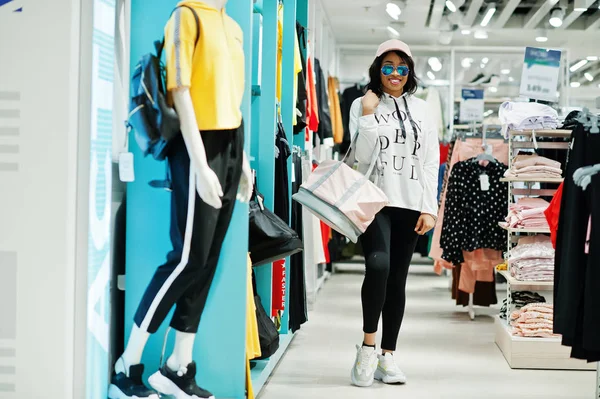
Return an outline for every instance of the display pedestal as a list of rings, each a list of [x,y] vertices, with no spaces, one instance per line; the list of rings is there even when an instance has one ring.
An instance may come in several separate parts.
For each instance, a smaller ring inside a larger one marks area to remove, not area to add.
[[[510,328],[504,320],[497,317],[495,323],[496,333],[496,337],[495,341],[512,369],[533,369],[556,370],[596,370],[596,364],[570,358],[570,348],[561,345],[561,338],[529,338],[513,336],[510,331]]]

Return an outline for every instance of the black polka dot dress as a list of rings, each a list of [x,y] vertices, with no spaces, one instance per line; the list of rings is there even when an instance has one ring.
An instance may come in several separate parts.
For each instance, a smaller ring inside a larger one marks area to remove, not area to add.
[[[471,252],[483,248],[506,250],[506,232],[497,224],[505,219],[508,207],[508,184],[500,181],[507,169],[505,165],[499,162],[489,162],[487,166],[482,166],[474,158],[454,164],[449,180],[445,206],[444,220],[440,242],[443,253],[443,259],[454,264],[464,263],[463,251]],[[480,175],[487,174],[489,181],[489,190],[483,190]]]

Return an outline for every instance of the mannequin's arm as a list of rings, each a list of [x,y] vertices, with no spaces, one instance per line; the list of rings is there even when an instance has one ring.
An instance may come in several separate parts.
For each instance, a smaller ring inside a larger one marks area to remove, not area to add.
[[[182,87],[172,91],[175,107],[180,119],[182,135],[187,148],[194,171],[196,175],[196,188],[201,199],[207,204],[215,208],[220,209],[222,205],[221,197],[223,196],[222,188],[217,175],[210,168],[207,161],[204,144],[198,130],[198,126],[190,93],[188,87]]]

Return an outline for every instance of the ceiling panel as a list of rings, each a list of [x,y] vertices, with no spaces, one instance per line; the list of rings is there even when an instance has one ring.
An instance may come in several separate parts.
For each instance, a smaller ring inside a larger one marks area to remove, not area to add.
[[[441,46],[440,36],[451,37],[451,46],[533,46],[540,45],[535,40],[539,29],[547,25],[550,12],[555,5],[562,4],[557,0],[499,0],[494,2],[497,6],[497,10],[489,26],[485,29],[488,34],[488,40],[474,40],[473,33],[463,36],[460,31],[468,26],[472,31],[484,29],[479,25],[490,0],[458,0],[462,3],[456,15],[451,15],[443,0],[399,0],[399,4],[404,4],[403,11],[397,23],[385,12],[387,1],[377,0],[322,0],[323,7],[331,22],[334,35],[338,43],[343,47],[366,45],[376,45],[391,37],[386,26],[391,26],[400,33],[400,38],[412,45]],[[548,27],[548,41],[544,46],[556,48],[575,48],[596,47],[600,36],[600,12],[598,8],[600,0],[589,0],[590,8],[587,12],[581,13],[573,11],[573,0],[568,0],[563,27],[557,29]]]

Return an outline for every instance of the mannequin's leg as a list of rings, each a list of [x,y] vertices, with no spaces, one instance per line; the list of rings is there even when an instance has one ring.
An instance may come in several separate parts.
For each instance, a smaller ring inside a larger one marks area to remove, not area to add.
[[[221,210],[216,210],[205,203],[196,195],[196,209],[193,219],[193,233],[185,247],[189,249],[189,260],[188,265],[182,275],[176,278],[175,282],[181,281],[188,284],[186,290],[177,297],[175,312],[170,326],[177,331],[175,350],[165,365],[149,379],[150,384],[162,394],[175,396],[179,398],[212,398],[210,392],[198,387],[195,379],[197,367],[192,358],[194,340],[216,270],[222,245],[230,223],[236,199],[241,174],[243,151],[243,127],[234,131],[201,132],[210,167],[220,179],[224,193]]]
[[[115,364],[115,373],[123,373],[129,376],[129,366],[140,364],[145,346],[150,336],[148,332],[141,330],[138,326],[134,324],[125,351],[121,357],[122,361]]]
[[[194,343],[196,335],[195,333],[187,333],[179,331],[176,331],[175,343],[173,352],[167,361],[167,366],[174,371],[180,370],[181,366],[186,366],[193,362],[192,356],[193,352]]]

